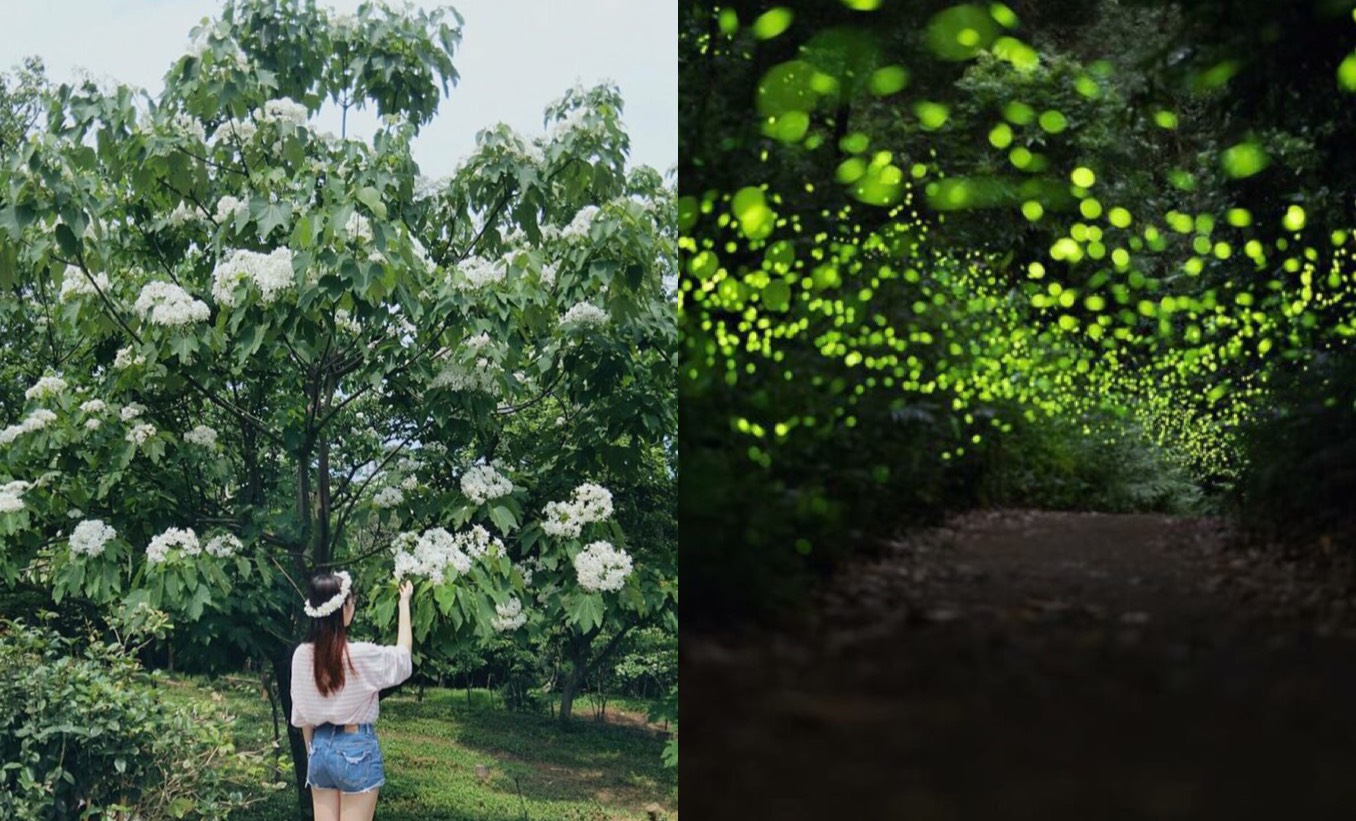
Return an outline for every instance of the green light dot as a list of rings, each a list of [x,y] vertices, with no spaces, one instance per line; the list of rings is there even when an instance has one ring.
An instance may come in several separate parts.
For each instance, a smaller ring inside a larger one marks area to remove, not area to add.
[[[921,127],[927,130],[936,130],[946,123],[949,116],[949,107],[943,104],[929,101],[919,101],[914,106],[914,112],[918,119]]]
[[[1344,91],[1351,93],[1356,93],[1356,51],[1345,58],[1339,66],[1337,73],[1338,86]],[[1352,16],[1356,16],[1356,11],[1354,11]]]
[[[888,66],[874,71],[868,83],[870,89],[876,96],[885,96],[899,92],[908,85],[909,77],[909,71],[901,66]]]
[[[858,11],[872,11],[878,9],[881,4],[881,0],[842,0],[843,4],[849,8]]]
[[[1040,219],[1044,212],[1043,207],[1040,202],[1032,200],[1023,203],[1021,207],[1022,213],[1029,221],[1034,222]]]
[[[1155,123],[1160,127],[1166,129],[1177,129],[1179,122],[1177,115],[1171,111],[1161,110],[1154,114]]]
[[[1039,122],[1040,127],[1045,131],[1049,133],[1062,133],[1067,127],[1067,118],[1060,111],[1054,110],[1047,110],[1040,115]]]
[[[1283,219],[1283,226],[1289,231],[1296,232],[1300,231],[1304,227],[1306,220],[1306,215],[1304,209],[1298,205],[1290,205]]]
[[[1013,133],[1011,127],[1006,123],[999,123],[990,131],[988,137],[989,141],[995,148],[1002,149],[1006,148],[1011,144],[1013,137]]]
[[[1006,104],[1004,108],[1004,117],[1010,122],[1017,125],[1026,125],[1031,123],[1035,118],[1035,112],[1032,107],[1024,103],[1016,101],[1013,101]]]
[[[1095,183],[1096,179],[1094,172],[1090,169],[1085,167],[1078,167],[1070,174],[1073,184],[1083,188],[1089,188]]]
[[[786,31],[791,24],[794,15],[792,11],[785,7],[776,7],[757,17],[751,27],[753,33],[756,38],[765,40],[774,38]]]

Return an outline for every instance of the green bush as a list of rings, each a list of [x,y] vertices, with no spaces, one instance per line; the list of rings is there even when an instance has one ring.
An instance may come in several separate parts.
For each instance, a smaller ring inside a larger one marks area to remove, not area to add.
[[[1204,512],[1211,504],[1186,467],[1156,445],[1141,427],[1114,416],[1106,415],[1076,423],[1064,418],[1044,418],[1030,423],[1019,417],[1011,434],[995,440],[983,453],[979,493],[980,501],[988,506],[1031,507],[1046,509],[1187,514]]]
[[[99,817],[117,813],[150,821],[172,818],[221,819],[250,802],[246,797],[266,779],[261,757],[236,751],[229,738],[229,716],[198,706],[170,708],[160,703],[153,682],[122,646],[97,640],[77,641],[48,628],[32,628],[16,620],[0,622],[0,762],[0,817],[20,821]]]

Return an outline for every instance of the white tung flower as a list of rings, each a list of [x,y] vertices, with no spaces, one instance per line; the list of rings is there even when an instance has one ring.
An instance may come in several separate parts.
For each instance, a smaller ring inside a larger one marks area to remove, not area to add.
[[[571,222],[561,232],[561,237],[567,240],[581,238],[587,238],[590,228],[599,211],[598,207],[594,205],[587,205],[580,209]]]
[[[249,210],[248,202],[239,199],[233,196],[228,195],[221,197],[217,204],[214,218],[217,223],[229,223],[234,224],[236,220],[242,216],[248,216]]]
[[[6,445],[10,444],[22,435],[42,429],[57,419],[56,413],[44,408],[39,408],[32,411],[21,423],[7,427],[0,432],[0,445]]]
[[[607,489],[593,483],[584,483],[575,490],[569,502],[549,502],[545,508],[545,518],[542,523],[543,529],[548,535],[567,538],[578,538],[582,532],[583,525],[608,519],[613,515],[612,495]]]
[[[214,146],[227,139],[239,140],[242,144],[249,142],[257,133],[258,127],[251,119],[231,119],[222,124],[213,134],[210,143]]]
[[[335,323],[337,328],[354,335],[361,335],[362,331],[362,326],[353,318],[348,310],[341,308],[337,308],[335,314]]]
[[[482,527],[477,526],[467,533],[454,535],[442,528],[434,528],[419,536],[411,533],[402,534],[393,542],[395,576],[399,578],[412,575],[421,576],[440,583],[449,581],[469,571],[475,558],[500,554],[504,550],[502,541],[492,536]]]
[[[208,555],[225,558],[237,555],[243,547],[241,540],[233,534],[223,533],[215,536],[208,540],[203,549]]]
[[[80,405],[80,410],[85,413],[90,414],[103,412],[107,409],[107,405],[103,400],[97,399],[92,399],[86,401]]]
[[[133,357],[133,350],[131,346],[127,346],[118,350],[115,356],[113,367],[118,370],[122,370],[134,366],[144,365],[146,361],[145,356],[139,354]]]
[[[522,610],[521,602],[515,597],[510,597],[505,604],[496,605],[496,616],[491,623],[495,630],[502,632],[512,631],[522,626],[526,621],[526,615]]]
[[[179,112],[172,117],[170,123],[171,129],[180,134],[191,138],[200,144],[206,142],[205,130],[201,122],[196,118],[184,112]]]
[[[280,98],[266,101],[259,119],[266,123],[274,123],[296,127],[306,127],[309,114],[305,106],[288,98]]]
[[[146,410],[144,406],[138,403],[133,402],[121,408],[119,412],[120,419],[125,422],[130,421],[142,415]]]
[[[553,264],[544,264],[540,271],[540,279],[542,284],[549,288],[554,287],[557,276],[557,267]]]
[[[86,429],[92,431],[98,429],[102,424],[101,420],[95,418],[91,418],[85,421],[84,426]]]
[[[502,369],[484,357],[479,357],[472,366],[464,366],[456,362],[449,362],[434,378],[431,383],[431,387],[447,387],[454,391],[480,392],[495,395],[499,393],[499,375]]]
[[[67,383],[61,377],[53,376],[44,376],[36,383],[25,391],[26,399],[43,399],[58,396],[66,391]]]
[[[461,478],[460,485],[463,492],[471,501],[478,505],[483,504],[489,500],[509,495],[514,489],[512,482],[498,473],[493,467],[477,465],[469,468]]]
[[[24,509],[25,505],[22,499],[19,495],[10,493],[0,492],[0,513],[13,513],[18,512]]]
[[[615,591],[621,589],[627,576],[632,572],[632,562],[630,556],[623,550],[615,548],[607,541],[592,542],[576,555],[573,562],[580,587],[590,591]]]
[[[207,320],[210,312],[206,303],[193,298],[181,287],[172,283],[160,281],[153,281],[144,286],[134,306],[135,310],[154,324],[165,326],[179,326]]]
[[[218,436],[218,432],[213,428],[209,426],[199,424],[183,436],[184,441],[207,448],[211,448],[215,446]]]
[[[481,333],[465,340],[463,345],[473,351],[477,351],[491,344],[491,339],[487,333]]]
[[[502,282],[506,275],[506,269],[498,263],[489,261],[479,257],[471,257],[456,266],[462,277],[454,284],[461,290],[474,290]]]
[[[403,493],[399,487],[393,486],[387,486],[375,494],[373,498],[373,504],[378,507],[383,508],[390,508],[395,507],[403,503],[404,499]]]
[[[580,302],[571,307],[561,318],[560,323],[561,327],[577,326],[582,327],[587,326],[600,327],[608,323],[609,315],[603,310],[588,302]]]
[[[354,212],[349,217],[345,225],[345,232],[349,238],[364,242],[371,242],[373,238],[372,230],[370,221],[361,214]]]
[[[101,555],[104,551],[106,544],[117,535],[115,529],[100,520],[82,520],[74,529],[69,539],[69,547],[73,554],[94,557]]]
[[[289,248],[280,247],[266,255],[246,250],[233,251],[217,264],[213,272],[213,298],[220,305],[232,306],[236,305],[235,288],[241,281],[252,281],[259,289],[262,303],[266,305],[272,304],[282,292],[293,287],[295,283],[292,253]]]
[[[184,556],[193,556],[201,553],[201,546],[195,532],[190,528],[183,529],[171,527],[161,534],[153,538],[146,550],[147,562],[154,564],[162,563],[168,558],[170,549],[179,548]]]
[[[168,225],[179,226],[196,222],[199,218],[199,213],[196,207],[184,202],[180,202],[170,213],[167,218]]]
[[[110,286],[110,282],[106,273],[100,272],[93,274],[93,280],[81,269],[75,266],[68,266],[63,277],[62,286],[59,296],[60,300],[65,301],[84,295],[94,295],[99,292],[108,293]]]
[[[156,427],[150,423],[139,423],[129,430],[125,437],[126,441],[131,442],[138,446],[142,445],[157,433]]]

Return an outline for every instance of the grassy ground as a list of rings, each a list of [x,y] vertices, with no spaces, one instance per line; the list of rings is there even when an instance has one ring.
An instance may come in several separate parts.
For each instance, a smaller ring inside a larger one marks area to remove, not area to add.
[[[662,733],[644,726],[644,704],[626,700],[608,702],[606,723],[597,723],[587,699],[577,704],[575,725],[567,733],[548,717],[510,713],[485,690],[472,691],[470,704],[465,690],[428,689],[420,702],[413,690],[383,700],[378,726],[388,777],[379,802],[379,816],[386,821],[604,821],[647,818],[645,806],[656,802],[670,819],[677,819],[677,772],[661,765]],[[257,749],[272,744],[272,712],[258,687],[241,680],[238,685],[196,679],[171,681],[163,690],[173,700],[210,699],[218,692],[236,719],[236,738],[239,747]],[[295,793],[284,789],[237,819],[241,821],[290,821],[296,817]],[[489,769],[487,777],[477,777],[477,766]]]

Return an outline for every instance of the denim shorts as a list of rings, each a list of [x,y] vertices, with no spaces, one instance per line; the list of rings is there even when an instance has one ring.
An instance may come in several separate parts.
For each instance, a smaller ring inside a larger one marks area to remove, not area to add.
[[[345,733],[342,728],[327,723],[314,727],[311,753],[308,765],[307,786],[324,789],[335,789],[345,793],[362,793],[380,788],[385,782],[383,758],[373,726],[369,724],[359,725],[357,732]]]

